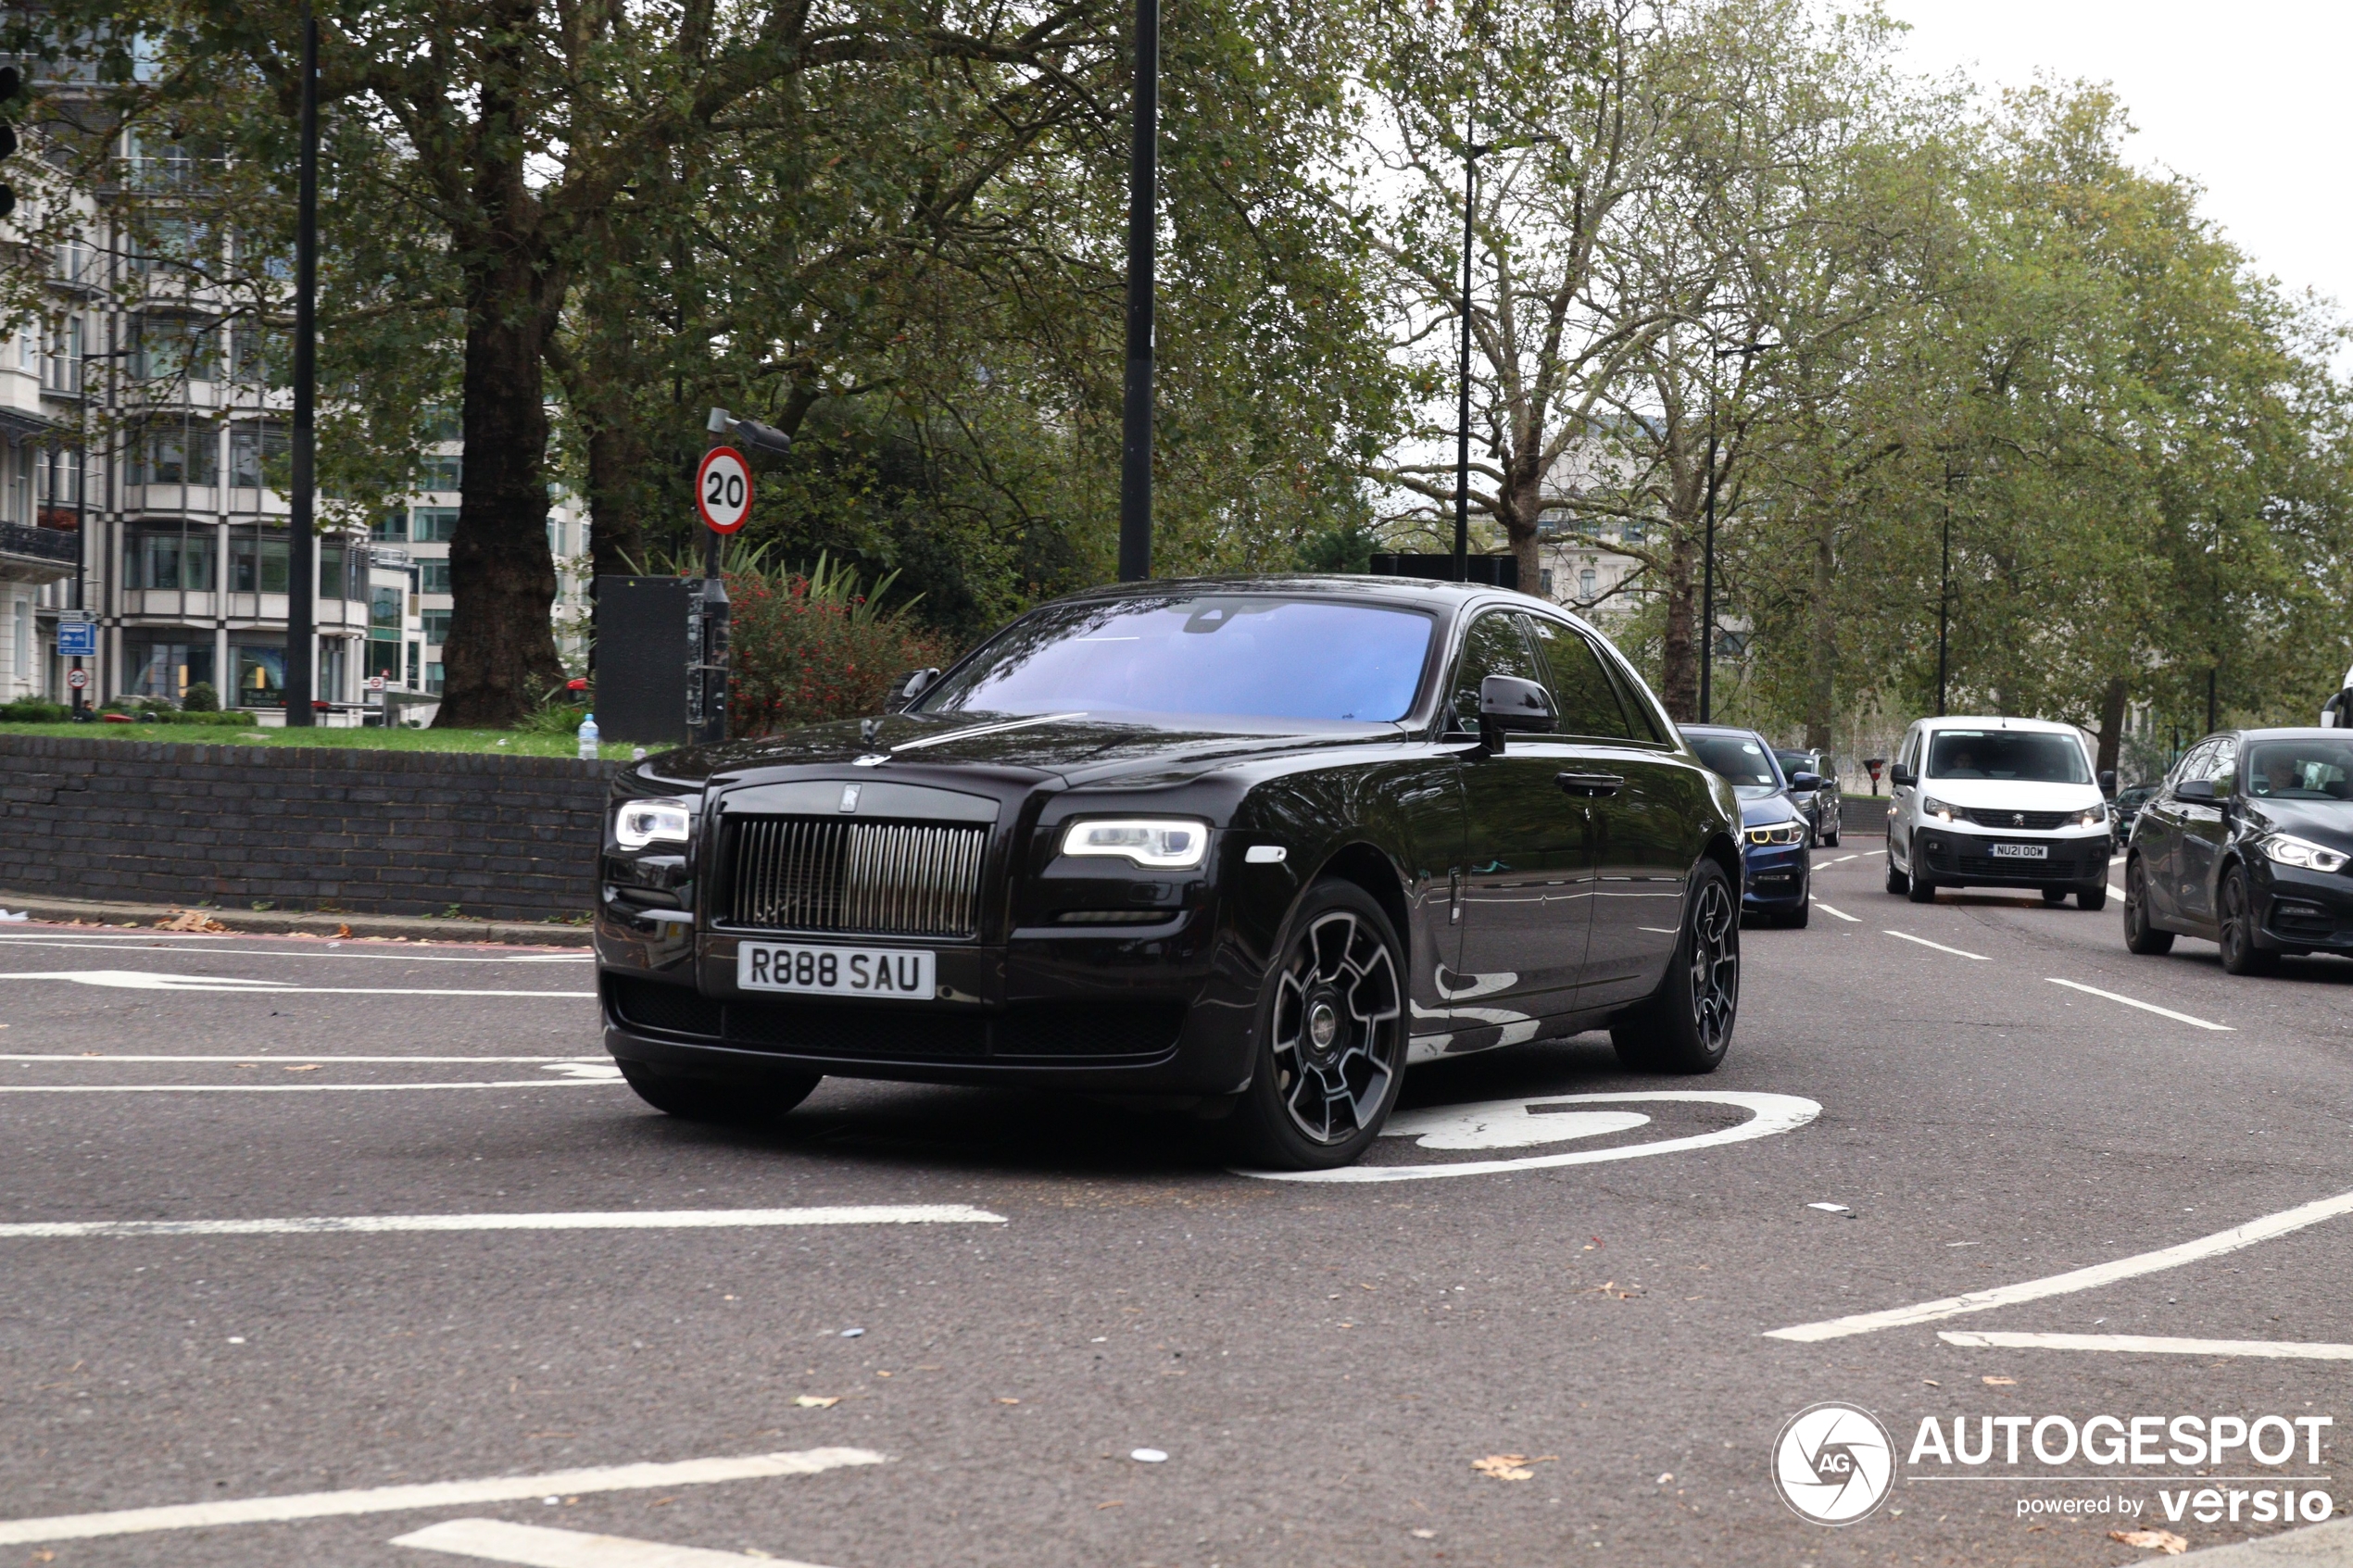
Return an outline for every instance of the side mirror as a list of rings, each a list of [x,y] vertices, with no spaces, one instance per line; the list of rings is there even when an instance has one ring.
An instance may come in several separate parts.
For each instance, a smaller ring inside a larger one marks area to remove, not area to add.
[[[941,672],[937,667],[925,667],[906,672],[894,682],[886,701],[887,708],[893,711],[900,711],[928,689]]]
[[[2177,799],[2188,801],[2209,802],[2216,800],[2217,795],[2213,781],[2209,779],[2187,780],[2179,784],[2174,791]]]
[[[2098,772],[2097,783],[2104,795],[2112,800],[2117,793],[2117,773],[2113,769]]]
[[[1796,791],[1818,791],[1823,785],[1823,778],[1810,771],[1796,771],[1790,776],[1790,788]]]
[[[1479,714],[1482,742],[1490,750],[1502,750],[1502,736],[1508,732],[1548,732],[1554,726],[1553,705],[1544,688],[1536,682],[1504,675],[1489,675],[1482,680],[1479,696]]]
[[[1917,782],[1917,776],[1912,769],[1899,762],[1893,765],[1888,771],[1892,787],[1912,787]]]

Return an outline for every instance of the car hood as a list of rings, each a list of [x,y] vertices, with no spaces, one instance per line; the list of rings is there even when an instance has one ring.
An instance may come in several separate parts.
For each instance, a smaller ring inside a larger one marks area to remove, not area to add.
[[[2282,832],[2347,853],[2353,853],[2353,802],[2310,802],[2265,799],[2246,802],[2246,822],[2250,832]]]
[[[996,772],[1054,778],[1072,787],[1102,784],[1156,785],[1184,782],[1233,759],[1396,740],[1403,732],[1398,725],[1271,721],[1244,728],[1240,721],[1220,720],[1215,728],[1076,713],[1046,716],[973,713],[887,716],[878,721],[845,721],[807,726],[778,734],[665,753],[635,765],[649,781],[699,785],[721,776],[740,781],[770,769],[852,768],[872,758],[857,776],[887,779],[897,766],[921,766],[928,771],[963,766]],[[862,726],[875,723],[871,740]]]
[[[1919,792],[1949,804],[1969,809],[2034,811],[2075,811],[2104,803],[2104,797],[2095,784],[2056,784],[1990,780],[1930,780],[1921,782]]]
[[[1754,795],[1744,789],[1740,792],[1743,827],[1758,827],[1799,819],[1800,815],[1788,797],[1778,791]]]

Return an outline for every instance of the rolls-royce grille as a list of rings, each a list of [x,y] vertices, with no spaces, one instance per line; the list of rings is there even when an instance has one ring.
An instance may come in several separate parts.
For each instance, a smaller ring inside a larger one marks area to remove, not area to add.
[[[988,831],[986,827],[861,822],[822,818],[779,817],[745,819],[734,824],[731,924],[756,929],[853,933],[967,938],[977,931],[981,877]]]

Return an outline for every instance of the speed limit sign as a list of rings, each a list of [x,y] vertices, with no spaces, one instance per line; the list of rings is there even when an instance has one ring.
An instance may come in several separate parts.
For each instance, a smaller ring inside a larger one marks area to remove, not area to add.
[[[696,480],[697,508],[704,523],[714,533],[729,535],[740,530],[748,519],[753,495],[751,475],[746,458],[734,448],[723,445],[710,449],[700,462]]]
[[[67,683],[69,688],[78,691],[87,688],[89,683],[89,674],[86,670],[75,669],[67,672]]]

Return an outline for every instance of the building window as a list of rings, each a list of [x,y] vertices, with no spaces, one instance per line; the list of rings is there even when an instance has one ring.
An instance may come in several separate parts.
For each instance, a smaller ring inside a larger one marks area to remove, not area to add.
[[[446,608],[428,608],[422,611],[424,642],[435,646],[446,645],[453,611]]]
[[[457,493],[462,489],[462,455],[434,455],[422,459],[419,467],[419,490],[430,493]]]
[[[323,599],[343,597],[346,577],[346,546],[341,539],[320,539],[316,544],[318,572],[318,596]]]
[[[419,592],[428,594],[451,594],[449,562],[445,558],[421,558],[416,562],[419,571]]]
[[[214,588],[214,536],[210,529],[133,532],[126,541],[125,585],[134,589],[210,591]]]
[[[126,645],[129,667],[126,689],[130,695],[182,701],[190,684],[213,681],[213,646],[209,641],[158,641],[146,643],[132,642]]]
[[[344,638],[320,638],[317,669],[318,690],[328,701],[340,701],[344,698],[348,644]]]
[[[210,322],[194,318],[150,314],[134,317],[130,323],[128,361],[131,377],[144,381],[214,382],[219,377],[217,330]]]
[[[260,708],[284,707],[284,648],[283,645],[237,645],[232,652],[237,668],[235,701],[239,706]]]
[[[131,433],[128,483],[134,484],[162,484],[211,485],[217,482],[219,457],[216,432],[208,425],[192,422],[155,423]]]
[[[232,535],[230,549],[230,589],[234,593],[289,593],[289,538],[283,533],[273,533],[241,531]]]
[[[399,639],[406,595],[401,588],[394,586],[376,586],[371,591],[370,598],[369,639],[372,642],[396,644]]]
[[[443,693],[445,679],[443,663],[439,661],[429,661],[424,666],[425,692],[437,696]]]
[[[1645,526],[1642,521],[1629,520],[1621,525],[1620,536],[1623,542],[1630,544],[1642,544],[1646,538]]]
[[[280,423],[248,421],[233,426],[230,434],[230,483],[235,487],[283,489],[290,462],[290,431]]]
[[[409,514],[404,510],[395,510],[384,514],[375,521],[371,529],[371,538],[379,542],[406,542],[408,538]]]
[[[1597,596],[1598,580],[1597,572],[1592,568],[1581,570],[1579,576],[1579,594],[1584,602],[1592,603]]]
[[[1540,592],[1542,596],[1551,598],[1554,589],[1554,573],[1551,568],[1540,569]]]
[[[410,515],[410,541],[418,543],[445,543],[454,538],[459,513],[456,508],[421,507],[413,509]]]

